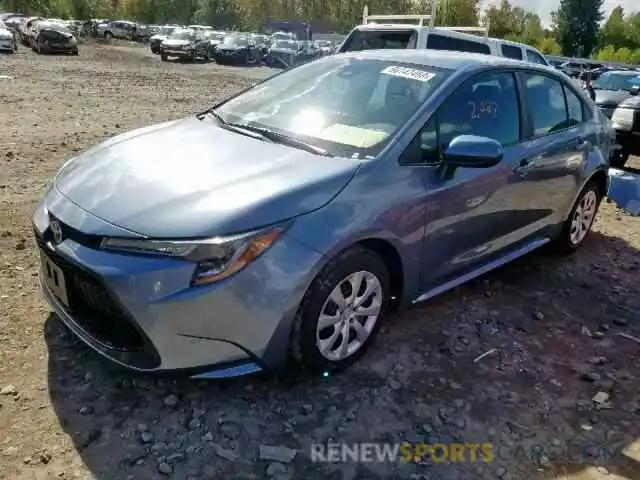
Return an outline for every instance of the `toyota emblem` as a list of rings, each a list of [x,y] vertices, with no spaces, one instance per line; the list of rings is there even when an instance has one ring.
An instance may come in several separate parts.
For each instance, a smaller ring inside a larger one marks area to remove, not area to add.
[[[50,224],[50,229],[52,233],[53,237],[53,243],[57,245],[61,243],[63,239],[63,235],[62,228],[59,222],[55,220],[52,220]]]

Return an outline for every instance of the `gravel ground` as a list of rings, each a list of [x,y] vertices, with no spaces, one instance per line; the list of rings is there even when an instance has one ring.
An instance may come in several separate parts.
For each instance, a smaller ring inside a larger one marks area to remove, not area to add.
[[[640,266],[640,221],[603,203],[593,234],[574,257],[560,258],[538,253],[389,320],[372,350],[349,372],[330,378],[314,378],[294,372],[204,383],[186,380],[133,375],[112,366],[75,340],[49,312],[36,287],[37,255],[32,245],[29,215],[53,174],[69,156],[118,132],[194,112],[272,73],[264,68],[226,68],[213,65],[164,64],[141,48],[128,46],[85,45],[79,57],[41,57],[22,49],[18,55],[0,58],[0,84],[0,479],[62,478],[135,479],[176,478],[430,479],[640,478],[640,453],[606,459],[594,452],[597,445],[612,451],[640,439],[640,340],[640,299],[638,281]],[[505,447],[494,462],[354,463],[313,463],[310,458],[310,444],[332,442],[491,442]],[[570,443],[591,446],[591,456],[574,456],[571,463],[555,455]],[[602,404],[592,399],[598,391],[611,396]],[[475,358],[493,349],[493,353],[474,363]],[[264,446],[278,447],[270,457]]]

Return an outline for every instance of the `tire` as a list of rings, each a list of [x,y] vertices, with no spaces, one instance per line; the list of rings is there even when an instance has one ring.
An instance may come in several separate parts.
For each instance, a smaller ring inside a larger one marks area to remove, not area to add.
[[[383,261],[375,252],[356,246],[346,250],[333,259],[322,269],[305,294],[296,314],[291,336],[290,351],[294,360],[307,371],[318,373],[343,371],[359,359],[372,344],[379,330],[388,306],[390,286],[389,274]],[[366,277],[360,284],[361,300],[361,307],[353,307],[353,284],[349,279],[358,279],[353,275]],[[336,303],[329,298],[333,292],[338,299],[337,292],[352,297],[347,300],[346,315],[341,316]],[[349,332],[347,348],[353,348],[352,352],[343,357],[338,347],[342,344],[343,335],[340,329],[347,328]],[[327,318],[334,317],[340,320],[332,325],[318,331],[319,318],[323,312]],[[372,314],[362,319],[349,318],[349,313],[358,311],[358,309],[372,308]],[[345,325],[359,325],[363,332],[363,339],[350,346],[349,342],[356,341],[354,328]],[[329,354],[323,354],[318,345],[323,339],[329,347]],[[374,287],[373,296],[365,296],[367,287]],[[377,315],[373,314],[377,309]]]
[[[164,54],[161,54],[161,60],[165,62],[168,61],[168,56]]]
[[[630,155],[629,152],[621,150],[616,150],[612,155],[610,159],[610,166],[616,168],[623,168],[627,161]]]
[[[110,41],[113,37],[112,33],[110,32],[105,32],[104,34],[104,38],[106,41]]]
[[[569,254],[575,252],[582,246],[590,231],[598,211],[603,193],[596,182],[592,180],[583,188],[572,209],[570,214],[562,228],[562,232],[555,240],[553,245],[556,252],[563,254]],[[589,210],[591,213],[589,218],[584,217],[584,208],[590,204]],[[577,226],[581,229],[579,234],[574,233]],[[576,217],[583,215],[582,222]],[[574,225],[574,221],[580,222]]]

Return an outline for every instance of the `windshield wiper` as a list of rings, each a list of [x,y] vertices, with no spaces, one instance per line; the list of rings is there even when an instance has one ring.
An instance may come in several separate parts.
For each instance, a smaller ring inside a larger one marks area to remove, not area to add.
[[[254,126],[246,124],[232,123],[227,121],[213,109],[209,109],[196,115],[198,119],[202,120],[208,115],[214,118],[221,127],[255,138],[276,143],[286,144],[295,148],[303,149],[313,154],[330,157],[334,157],[326,150],[304,141],[288,136],[267,128]]]
[[[215,119],[219,126],[225,129],[264,141],[273,142],[273,140],[262,133],[244,125],[233,123],[227,121],[213,109],[211,109],[195,115],[199,120],[203,120],[208,115]]]
[[[314,154],[329,157],[333,157],[333,155],[324,149],[304,141],[275,131],[267,128],[254,126],[243,124],[231,124],[240,128],[252,131],[261,135],[276,143],[279,143],[304,150]]]

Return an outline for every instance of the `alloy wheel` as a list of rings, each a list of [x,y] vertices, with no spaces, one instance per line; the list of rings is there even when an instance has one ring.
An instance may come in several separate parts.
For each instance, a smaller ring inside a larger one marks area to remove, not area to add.
[[[316,331],[316,346],[323,357],[331,361],[341,361],[355,354],[365,343],[374,329],[382,310],[383,296],[381,281],[372,273],[367,271],[358,271],[349,275],[337,284],[323,305],[318,319]]]
[[[569,233],[570,241],[573,245],[578,245],[583,241],[590,229],[594,220],[597,207],[597,194],[592,190],[587,190],[587,191],[580,200],[574,212]]]

